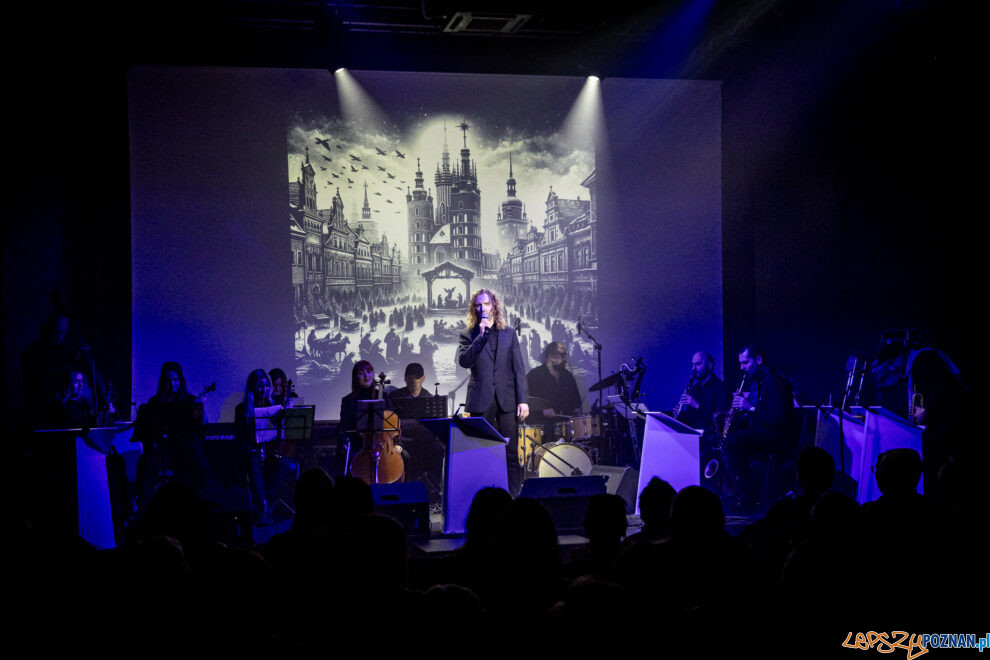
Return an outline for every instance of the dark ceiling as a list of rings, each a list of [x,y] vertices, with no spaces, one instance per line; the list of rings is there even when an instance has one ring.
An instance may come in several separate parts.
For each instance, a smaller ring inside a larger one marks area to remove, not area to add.
[[[491,73],[728,79],[742,67],[759,67],[780,55],[780,44],[791,43],[816,58],[832,49],[862,48],[863,34],[869,39],[909,34],[908,56],[929,57],[944,51],[955,35],[941,27],[962,3],[946,0],[637,0],[594,4],[537,0],[355,0],[343,3],[300,0],[182,0],[165,3],[132,2],[125,5],[37,4],[15,8],[7,23],[12,30],[35,34],[24,41],[44,45],[27,56],[76,65],[184,65],[334,68]],[[847,34],[862,25],[877,25],[878,30]],[[24,50],[14,48],[12,54],[24,57]]]

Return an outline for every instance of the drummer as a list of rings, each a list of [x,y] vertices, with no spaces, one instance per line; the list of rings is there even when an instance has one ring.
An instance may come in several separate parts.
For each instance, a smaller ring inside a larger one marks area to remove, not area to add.
[[[556,423],[565,422],[574,416],[582,414],[581,395],[573,375],[566,369],[567,351],[563,342],[551,342],[544,349],[543,364],[530,371],[527,375],[529,391],[530,420],[532,425],[542,425],[544,429],[544,438],[551,438]]]

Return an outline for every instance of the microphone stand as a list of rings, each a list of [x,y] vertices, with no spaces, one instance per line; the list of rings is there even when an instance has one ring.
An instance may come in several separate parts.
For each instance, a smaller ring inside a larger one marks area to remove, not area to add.
[[[579,335],[583,335],[590,340],[595,349],[595,355],[598,366],[598,379],[596,382],[602,382],[602,344],[588,331],[588,327],[584,324],[579,315],[577,329]],[[602,393],[605,388],[598,389],[598,413],[603,423],[606,419],[604,405],[602,401]],[[615,453],[615,447],[612,436],[611,431],[609,433],[609,448],[614,456]],[[602,435],[606,432],[602,428]]]
[[[598,382],[602,382],[602,344],[598,342],[592,334],[588,331],[586,326],[582,322],[581,317],[579,317],[577,327],[578,333],[583,334],[591,341],[596,352],[597,362],[597,368]],[[604,387],[599,390],[598,400],[599,414],[603,416],[603,401],[602,399]]]

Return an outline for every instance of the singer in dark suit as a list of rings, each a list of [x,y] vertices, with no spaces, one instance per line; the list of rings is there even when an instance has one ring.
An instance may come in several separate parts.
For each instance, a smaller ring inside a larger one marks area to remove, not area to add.
[[[472,297],[467,316],[467,332],[460,335],[457,362],[461,367],[470,369],[471,375],[467,391],[466,410],[473,416],[483,416],[500,434],[511,439],[506,449],[509,491],[515,496],[521,484],[521,475],[516,456],[516,424],[529,416],[526,370],[515,331],[506,324],[504,310],[497,296],[489,290],[481,289]]]

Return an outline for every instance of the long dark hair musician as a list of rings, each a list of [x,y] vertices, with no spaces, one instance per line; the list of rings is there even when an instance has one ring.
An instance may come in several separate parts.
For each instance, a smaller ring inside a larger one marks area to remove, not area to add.
[[[246,382],[244,398],[235,410],[236,436],[249,476],[249,486],[252,498],[252,507],[254,515],[254,525],[271,523],[272,514],[271,497],[277,493],[283,481],[281,473],[290,471],[291,467],[286,465],[284,470],[279,459],[268,446],[269,442],[258,442],[263,438],[259,436],[258,421],[264,408],[264,417],[268,418],[279,413],[273,409],[271,381],[265,369],[256,369],[249,374]],[[278,437],[273,433],[270,439],[274,440]]]
[[[181,365],[173,360],[163,363],[160,373],[158,384],[158,388],[153,398],[157,398],[156,401],[162,403],[167,403],[187,400],[193,398],[188,391],[185,377]]]
[[[357,418],[356,405],[358,400],[372,398],[375,374],[373,365],[368,360],[360,360],[352,367],[351,382],[351,392],[341,399],[340,422],[338,429],[338,448],[336,465],[337,475],[345,474],[348,467],[349,459],[361,446],[361,439],[356,432]]]
[[[156,393],[150,397],[147,403],[139,407],[135,427],[135,438],[142,442],[143,452],[138,468],[139,496],[141,505],[145,506],[156,488],[169,479],[169,472],[172,478],[198,491],[206,486],[210,479],[210,471],[203,447],[204,425],[206,421],[201,400],[188,392],[186,381],[181,364],[169,360],[162,365]]]

